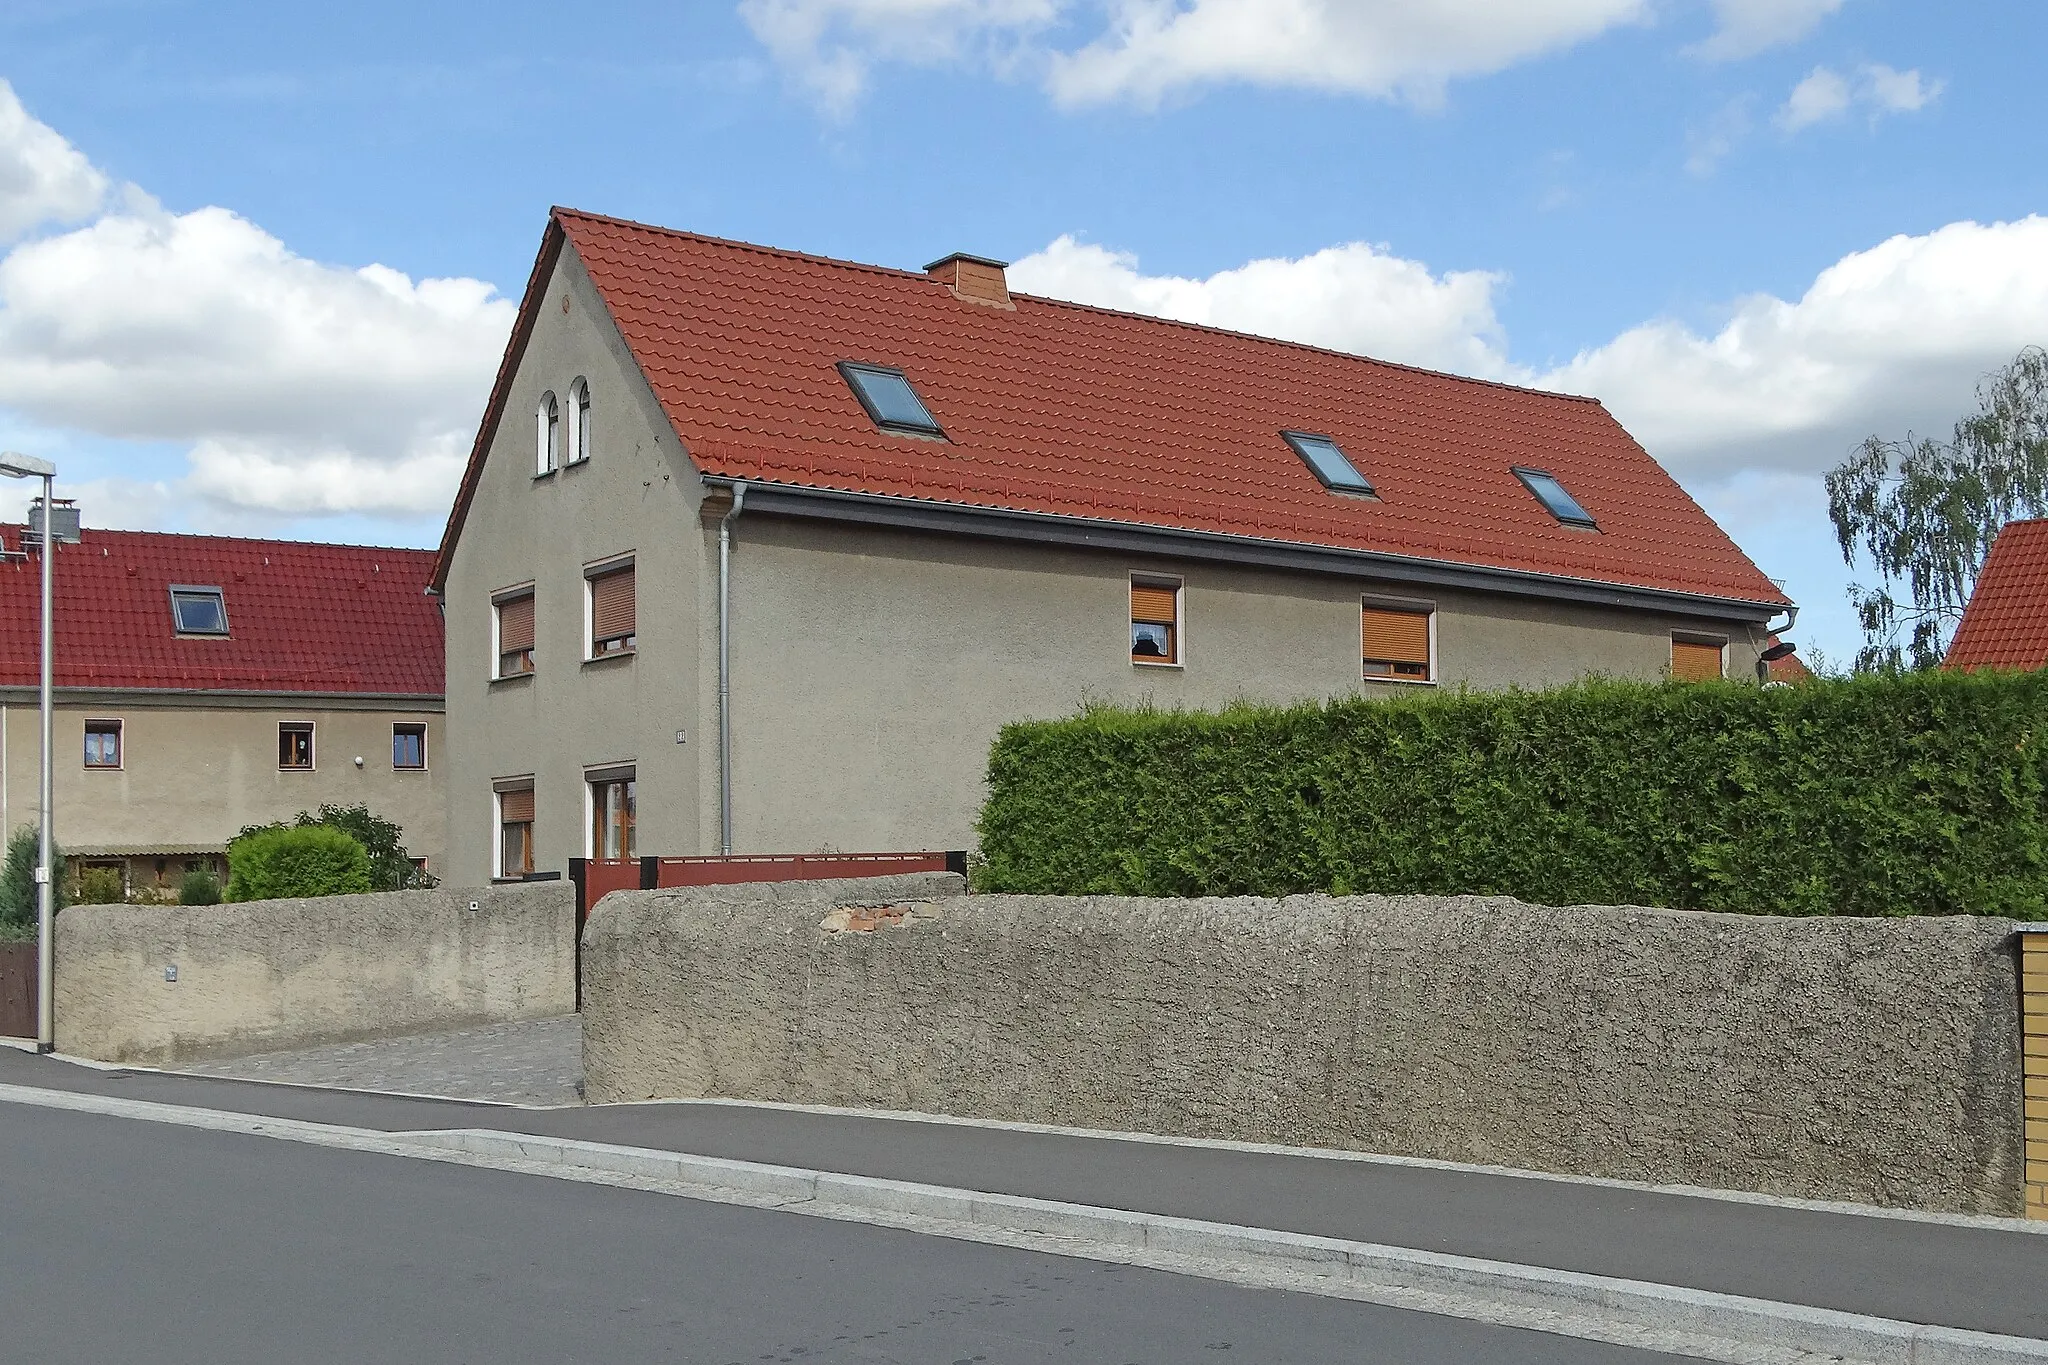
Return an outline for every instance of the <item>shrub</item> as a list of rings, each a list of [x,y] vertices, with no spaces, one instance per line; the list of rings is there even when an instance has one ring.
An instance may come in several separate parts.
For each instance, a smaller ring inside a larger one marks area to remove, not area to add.
[[[290,825],[283,823],[246,827],[237,834],[237,839],[265,830],[327,826],[345,832],[364,848],[370,863],[371,890],[432,889],[439,880],[413,864],[403,844],[403,828],[374,814],[366,805],[342,806],[322,804],[316,813],[301,811]]]
[[[1008,725],[996,740],[979,828],[986,865],[977,884],[999,891],[1160,895],[1335,893],[1503,894],[1543,903],[1639,903],[1723,911],[1867,915],[1977,913],[2048,919],[2048,673],[1859,677],[1770,690],[1736,683],[1664,684],[1593,682],[1548,692],[1422,694],[1208,714],[1096,708],[1068,720]]]
[[[83,867],[76,874],[76,888],[73,903],[81,905],[121,904],[126,901],[126,885],[122,870],[110,867]]]
[[[39,913],[34,875],[39,847],[39,832],[35,826],[23,825],[14,830],[8,839],[4,864],[0,866],[0,933],[34,934]],[[61,876],[55,879],[53,905],[60,910],[67,902],[65,881]],[[62,867],[62,852],[53,845],[53,866]]]
[[[184,873],[180,882],[178,894],[178,904],[185,906],[208,906],[220,903],[223,894],[218,879],[205,868],[191,868]]]
[[[225,898],[235,902],[371,892],[369,859],[361,844],[338,829],[316,824],[306,827],[260,829],[238,837],[228,847],[230,875]]]

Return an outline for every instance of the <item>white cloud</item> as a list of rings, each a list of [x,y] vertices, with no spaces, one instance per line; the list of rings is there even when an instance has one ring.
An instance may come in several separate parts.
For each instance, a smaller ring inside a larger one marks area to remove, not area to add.
[[[76,222],[94,214],[109,193],[109,180],[59,134],[30,115],[8,82],[0,78],[0,244],[11,242],[44,223]]]
[[[1226,81],[1436,101],[1451,78],[1492,72],[1572,46],[1609,30],[1649,17],[1644,0],[1238,0],[1120,0],[1109,31],[1080,50],[1055,57],[1049,82],[1056,100],[1076,104],[1128,99],[1146,105],[1186,88]]]
[[[1753,96],[1743,95],[1735,98],[1721,108],[1704,124],[1688,131],[1688,155],[1685,165],[1688,174],[1702,178],[1711,176],[1749,133],[1752,125],[1751,111],[1755,102]]]
[[[1881,64],[1865,64],[1850,77],[1824,66],[1815,68],[1794,89],[1775,117],[1779,128],[1788,133],[1846,116],[1854,107],[1867,110],[1873,120],[1887,114],[1920,111],[1940,96],[1945,83],[1925,79],[1917,69],[1902,72]]]
[[[1697,55],[1712,60],[1737,60],[1802,39],[1841,7],[1843,0],[1712,0],[1717,22],[1716,32],[1691,50]]]
[[[1056,21],[1068,0],[740,0],[739,15],[762,44],[833,112],[847,111],[865,90],[869,70],[876,61],[893,60],[933,66],[956,61],[973,52],[988,53]]]
[[[1335,246],[1298,259],[1266,258],[1199,279],[1140,274],[1137,256],[1064,237],[1010,267],[1010,281],[1019,291],[1266,335],[1464,373],[1499,375],[1509,371],[1492,295],[1505,277],[1480,270],[1435,274],[1426,266],[1364,242]]]
[[[175,215],[132,193],[126,204],[79,228],[26,241],[0,259],[0,406],[34,423],[98,436],[186,444],[191,468],[178,494],[252,512],[313,515],[352,512],[431,516],[446,507],[515,309],[488,284],[470,279],[412,279],[384,266],[345,268],[306,260],[248,221],[217,207]]]
[[[2005,223],[1958,222],[1922,236],[1898,236],[1827,267],[1796,302],[1763,294],[1737,302],[1723,326],[1707,336],[1669,319],[1645,323],[1539,377],[1544,386],[1600,396],[1659,459],[1681,474],[1719,478],[1741,469],[1823,470],[1839,462],[1856,441],[1873,432],[1899,435],[1909,427],[1942,435],[1970,404],[1975,381],[2028,344],[2048,343],[2048,216]]]

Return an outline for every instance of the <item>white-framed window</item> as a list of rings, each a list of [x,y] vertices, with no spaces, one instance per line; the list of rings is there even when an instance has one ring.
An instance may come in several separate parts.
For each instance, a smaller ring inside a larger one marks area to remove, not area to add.
[[[538,405],[536,434],[537,446],[537,462],[536,477],[552,473],[560,466],[562,458],[562,419],[561,406],[552,390],[543,393]]]
[[[1184,660],[1183,598],[1185,585],[1181,579],[1133,573],[1130,580],[1131,614],[1131,662],[1141,666],[1180,666]]]
[[[531,674],[534,670],[535,624],[535,591],[531,584],[502,590],[493,595],[491,623],[492,635],[492,678],[499,679]]]
[[[570,385],[567,409],[568,422],[567,463],[573,465],[588,461],[591,453],[591,402],[589,385],[586,379],[579,377]]]
[[[1723,679],[1726,675],[1727,640],[1722,637],[1674,633],[1672,637],[1669,676],[1673,681],[1701,681]]]
[[[636,768],[629,764],[614,764],[585,771],[586,813],[586,856],[596,859],[616,860],[636,858]]]
[[[1412,683],[1435,682],[1436,614],[1434,603],[1406,599],[1366,597],[1361,603],[1361,649],[1363,678],[1368,681]]]
[[[418,722],[393,724],[393,767],[395,771],[424,771],[427,767],[427,724]]]
[[[535,804],[533,778],[498,779],[493,785],[493,796],[495,836],[493,844],[493,877],[500,880],[521,878],[534,871],[534,840]]]
[[[635,652],[637,648],[637,613],[634,557],[628,554],[585,566],[585,577],[586,661]]]

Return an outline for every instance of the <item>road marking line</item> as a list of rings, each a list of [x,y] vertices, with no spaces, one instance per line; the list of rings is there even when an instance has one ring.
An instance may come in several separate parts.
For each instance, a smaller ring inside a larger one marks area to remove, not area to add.
[[[2009,1365],[2048,1361],[2048,1341],[1974,1332],[1671,1286],[1306,1235],[821,1171],[489,1130],[448,1130],[398,1133],[0,1083],[0,1102],[95,1114],[635,1189],[849,1221],[1391,1306],[1742,1365],[1793,1365],[1831,1360],[1887,1365]]]

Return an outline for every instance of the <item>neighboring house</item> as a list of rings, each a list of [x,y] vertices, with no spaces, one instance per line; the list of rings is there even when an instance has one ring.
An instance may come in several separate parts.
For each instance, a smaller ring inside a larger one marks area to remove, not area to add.
[[[555,210],[443,539],[435,576],[449,623],[450,872],[459,880],[559,868],[570,856],[718,852],[726,812],[739,852],[968,847],[992,738],[1006,720],[1068,714],[1092,699],[1190,707],[1395,692],[1407,687],[1545,685],[1592,674],[1748,679],[1784,596],[1597,402],[1465,379],[1282,342],[1010,293],[1001,264],[954,255],[919,273],[846,263]],[[730,807],[720,768],[721,534],[729,537]]]
[[[436,602],[425,593],[433,556],[417,551],[87,529],[79,545],[58,545],[55,564],[54,781],[56,835],[72,864],[120,867],[132,896],[171,895],[187,867],[223,870],[226,841],[245,825],[284,819],[327,802],[365,805],[404,828],[408,851],[438,868],[447,805],[442,788],[442,628]],[[40,548],[16,526],[6,526],[0,570],[0,829],[34,822],[39,815],[38,698]]]
[[[1977,576],[1972,593],[1945,656],[1943,667],[1959,669],[1991,668],[2036,669],[2048,664],[2048,520],[2035,519],[2010,522],[2000,530]]]

